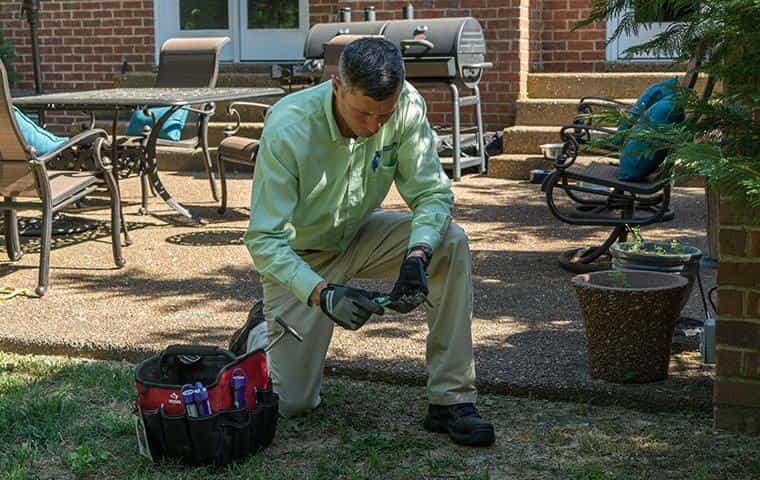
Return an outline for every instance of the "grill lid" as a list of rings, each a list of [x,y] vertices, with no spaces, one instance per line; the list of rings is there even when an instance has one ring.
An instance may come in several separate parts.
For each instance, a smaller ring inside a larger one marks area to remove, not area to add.
[[[304,57],[307,59],[320,59],[324,57],[324,45],[337,35],[349,34],[352,35],[381,35],[389,22],[377,21],[375,22],[355,22],[315,24],[309,31],[306,38],[304,48]]]

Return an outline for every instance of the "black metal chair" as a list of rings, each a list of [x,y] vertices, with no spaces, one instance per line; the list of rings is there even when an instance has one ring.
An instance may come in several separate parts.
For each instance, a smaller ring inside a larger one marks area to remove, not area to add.
[[[6,250],[10,259],[16,262],[23,254],[20,245],[17,210],[33,208],[42,211],[39,276],[36,294],[41,297],[46,293],[48,285],[50,252],[52,240],[52,220],[54,213],[78,201],[101,187],[106,187],[111,199],[111,226],[113,259],[117,267],[121,268],[125,263],[121,252],[120,233],[122,228],[121,205],[118,186],[112,171],[111,161],[100,154],[108,133],[99,129],[86,130],[45,155],[37,155],[34,148],[25,142],[13,112],[6,70],[0,61],[0,209],[4,214]],[[48,170],[47,163],[77,148],[89,150],[94,162],[94,170],[88,171]]]
[[[560,135],[564,145],[554,164],[554,171],[547,177],[542,186],[550,210],[555,217],[564,222],[573,225],[614,227],[601,246],[573,248],[562,253],[559,258],[560,265],[566,270],[576,273],[583,273],[610,268],[606,265],[595,263],[601,256],[609,254],[609,246],[618,241],[625,242],[630,228],[670,221],[676,216],[670,208],[671,189],[673,182],[672,164],[663,163],[642,182],[622,181],[618,179],[619,166],[610,159],[593,162],[586,166],[574,165],[583,145],[589,140],[592,131],[613,134],[616,130],[591,125],[573,124],[561,128]],[[714,78],[708,77],[705,83],[701,98],[710,97],[715,84]],[[558,190],[563,192],[572,205],[563,209],[557,198]]]
[[[253,102],[234,102],[229,105],[227,109],[228,113],[235,119],[236,125],[225,128],[224,133],[225,137],[220,143],[218,147],[217,165],[222,193],[221,202],[218,212],[224,214],[227,208],[228,191],[226,177],[226,168],[228,163],[250,167],[255,167],[255,161],[259,146],[259,140],[245,137],[241,137],[236,135],[239,130],[241,121],[241,117],[239,111],[234,107],[244,106],[248,107],[269,109],[270,105]]]

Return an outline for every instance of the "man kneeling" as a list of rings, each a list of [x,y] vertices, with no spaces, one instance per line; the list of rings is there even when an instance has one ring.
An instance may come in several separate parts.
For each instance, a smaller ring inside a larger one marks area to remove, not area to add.
[[[482,419],[474,406],[476,395],[471,332],[472,300],[471,259],[466,235],[460,227],[451,223],[452,195],[449,181],[441,167],[423,98],[404,78],[404,64],[399,50],[385,39],[367,38],[351,42],[341,54],[338,73],[329,81],[283,98],[268,111],[257,157],[252,193],[250,223],[244,239],[263,282],[265,323],[270,341],[283,330],[274,317],[281,316],[304,337],[303,344],[287,336],[268,353],[275,391],[280,395],[280,412],[288,417],[319,406],[324,362],[335,324],[354,331],[375,315],[382,315],[386,307],[405,314],[425,303],[429,329],[426,351],[429,405],[424,427],[433,432],[446,432],[457,443],[468,445],[491,445],[495,439],[493,424]],[[344,285],[352,278],[386,278],[398,273],[398,279],[389,297]],[[413,213],[377,211],[393,182]],[[248,349],[258,348],[256,332],[250,331]]]

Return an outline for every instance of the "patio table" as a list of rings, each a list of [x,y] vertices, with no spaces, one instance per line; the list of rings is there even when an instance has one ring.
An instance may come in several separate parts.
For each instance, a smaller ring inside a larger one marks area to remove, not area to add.
[[[13,104],[24,110],[43,112],[50,110],[84,111],[91,113],[91,123],[94,123],[94,111],[109,111],[113,113],[112,133],[112,156],[114,163],[118,168],[116,132],[119,111],[160,107],[169,107],[163,115],[156,119],[145,144],[145,152],[140,159],[142,163],[140,171],[147,176],[154,191],[175,211],[196,222],[201,221],[192,216],[189,211],[171,196],[159,178],[156,157],[158,135],[166,121],[180,108],[190,108],[195,105],[281,95],[285,92],[279,88],[117,88],[109,89],[46,94],[13,98]],[[146,211],[144,204],[140,211]]]

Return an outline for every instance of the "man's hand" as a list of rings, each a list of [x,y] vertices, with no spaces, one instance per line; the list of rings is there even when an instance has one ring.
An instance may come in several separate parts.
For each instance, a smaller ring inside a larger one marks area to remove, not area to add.
[[[412,252],[404,261],[401,266],[399,276],[389,297],[392,302],[387,307],[401,313],[408,313],[416,308],[425,301],[428,293],[426,267],[426,263],[423,257],[424,253],[420,252]]]
[[[372,300],[383,295],[361,289],[333,284],[328,284],[320,293],[320,306],[323,312],[332,320],[339,325],[350,330],[358,330],[374,314],[381,315],[385,312],[383,308]]]

